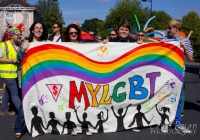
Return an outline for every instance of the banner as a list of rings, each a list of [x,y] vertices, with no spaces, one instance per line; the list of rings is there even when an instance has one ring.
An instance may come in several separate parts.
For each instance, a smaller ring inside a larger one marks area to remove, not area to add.
[[[182,84],[182,80],[184,59],[184,54],[180,47],[180,42],[160,43],[146,43],[142,44],[130,43],[110,43],[105,44],[99,43],[86,43],[82,44],[68,43],[52,43],[36,42],[31,44],[22,63],[22,88],[23,106],[25,117],[26,127],[33,137],[44,133],[61,134],[68,134],[73,132],[84,133],[90,132],[95,133],[103,133],[114,132],[137,127],[144,127],[154,125],[171,124],[174,120],[181,90]]]

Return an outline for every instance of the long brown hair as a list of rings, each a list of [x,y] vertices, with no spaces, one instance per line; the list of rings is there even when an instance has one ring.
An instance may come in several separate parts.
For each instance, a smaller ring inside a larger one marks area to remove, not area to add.
[[[65,28],[64,33],[64,42],[70,42],[70,37],[69,32],[71,28],[73,28],[77,30],[77,41],[80,42],[81,42],[81,32],[80,28],[76,25],[74,24],[70,24],[70,26],[69,24],[67,28]]]

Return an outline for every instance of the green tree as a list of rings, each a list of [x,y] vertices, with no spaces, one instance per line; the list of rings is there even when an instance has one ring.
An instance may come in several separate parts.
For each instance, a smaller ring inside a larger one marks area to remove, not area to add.
[[[190,30],[193,30],[193,33],[190,38],[191,43],[193,48],[196,55],[200,56],[200,30],[199,31],[200,27],[200,18],[196,12],[194,11],[192,11],[187,14],[188,15],[183,16],[182,20],[183,24],[182,28],[183,32],[187,35],[189,34]]]
[[[125,21],[129,23],[131,27],[131,29],[136,29],[138,30],[136,21],[134,17],[134,13],[136,15],[138,19],[141,26],[141,30],[148,19],[150,10],[147,8],[142,8],[141,3],[139,0],[117,0],[115,5],[114,8],[111,8],[108,15],[106,16],[105,25],[108,28],[112,28],[117,29],[118,25],[121,21]]]
[[[109,31],[106,27],[104,21],[99,21],[97,24],[97,31],[98,35],[99,35],[104,39],[109,37]]]
[[[152,21],[154,29],[159,30],[166,30],[168,22],[173,18],[170,16],[170,15],[163,11],[154,11],[151,13],[157,17]]]
[[[52,31],[50,27],[51,27],[54,22],[57,22],[61,24],[62,25],[66,24],[65,23],[62,16],[62,11],[60,9],[59,3],[57,0],[56,2],[51,0],[39,0],[37,4],[40,6],[42,15],[43,15],[43,22],[48,29],[47,33],[51,33]]]
[[[84,31],[88,32],[89,30],[93,30],[95,33],[96,35],[97,33],[98,22],[102,22],[102,20],[97,19],[99,18],[94,18],[92,19],[85,20],[83,24],[82,25],[81,29]]]

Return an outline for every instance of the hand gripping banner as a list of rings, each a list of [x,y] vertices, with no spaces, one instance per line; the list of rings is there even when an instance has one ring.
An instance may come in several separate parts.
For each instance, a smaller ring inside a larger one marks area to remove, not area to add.
[[[61,134],[69,134],[73,132],[84,133],[90,132],[95,133],[115,132],[136,127],[145,127],[155,125],[171,124],[174,120],[181,90],[183,72],[184,54],[180,46],[180,42],[160,43],[146,43],[142,44],[130,43],[109,43],[105,44],[99,43],[87,43],[83,44],[67,43],[49,43],[39,42],[31,44],[22,63],[22,88],[23,106],[27,128],[33,137],[44,133]]]

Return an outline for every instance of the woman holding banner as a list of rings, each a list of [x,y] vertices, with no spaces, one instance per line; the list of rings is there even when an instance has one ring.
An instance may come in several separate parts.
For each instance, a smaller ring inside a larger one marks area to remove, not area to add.
[[[67,25],[69,26],[65,29],[64,34],[64,42],[69,42],[80,43],[81,41],[81,31],[79,27],[78,26],[74,24],[69,24],[71,25]]]
[[[23,44],[22,42],[23,49],[25,53],[26,51],[29,47],[29,43],[34,42],[38,42],[47,40],[46,39],[46,29],[43,23],[39,21],[36,21],[31,25],[30,30],[30,34],[26,41],[25,40]],[[19,113],[18,111],[17,117],[15,123],[14,129],[15,133],[15,137],[16,139],[20,139],[23,134],[25,133],[26,129],[24,117],[23,108],[22,103],[19,108]],[[25,54],[20,56],[18,54],[18,61],[20,61],[21,62]]]

